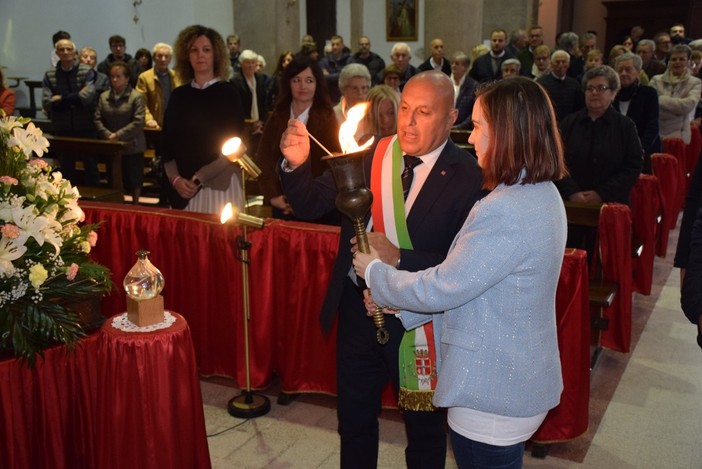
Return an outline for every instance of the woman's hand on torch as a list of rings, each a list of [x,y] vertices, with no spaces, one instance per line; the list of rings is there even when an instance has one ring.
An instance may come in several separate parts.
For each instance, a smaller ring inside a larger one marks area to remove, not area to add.
[[[375,313],[377,309],[381,309],[384,314],[396,314],[399,310],[394,308],[386,307],[382,307],[376,304],[373,299],[370,289],[365,289],[363,293],[364,295],[364,304],[367,311],[367,316],[372,317]]]

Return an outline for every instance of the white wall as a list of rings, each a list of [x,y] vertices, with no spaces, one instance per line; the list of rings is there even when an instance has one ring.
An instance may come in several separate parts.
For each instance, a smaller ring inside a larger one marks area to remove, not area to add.
[[[224,36],[231,33],[233,21],[233,0],[144,0],[137,10],[140,19],[136,24],[133,20],[136,11],[132,0],[95,1],[89,0],[2,0],[0,26],[2,33],[0,51],[0,64],[5,66],[5,76],[24,76],[34,80],[41,80],[46,70],[50,66],[51,36],[58,30],[69,31],[78,48],[89,46],[97,50],[99,61],[109,53],[108,37],[114,34],[120,34],[126,38],[127,52],[133,55],[136,50],[142,47],[149,49],[157,42],[173,43],[179,31],[185,26],[198,23],[214,28]],[[23,84],[15,89],[18,107],[28,106],[27,88]]]

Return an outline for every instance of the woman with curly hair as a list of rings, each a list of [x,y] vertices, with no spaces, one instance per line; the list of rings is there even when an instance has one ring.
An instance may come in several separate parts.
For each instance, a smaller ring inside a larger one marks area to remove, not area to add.
[[[163,149],[164,167],[168,178],[169,198],[172,208],[208,213],[219,213],[227,202],[232,202],[241,208],[243,204],[239,170],[233,165],[224,165],[219,157],[223,143],[233,136],[244,136],[244,112],[238,92],[228,80],[230,69],[229,55],[224,41],[218,32],[205,26],[195,25],[187,27],[179,33],[174,49],[176,61],[175,70],[184,85],[173,90],[164,116],[163,135]]]

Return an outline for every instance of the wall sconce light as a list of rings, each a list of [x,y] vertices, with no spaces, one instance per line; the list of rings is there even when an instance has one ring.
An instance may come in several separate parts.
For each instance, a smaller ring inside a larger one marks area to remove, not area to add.
[[[138,15],[138,6],[140,6],[142,4],[143,0],[134,0],[133,2],[133,6],[135,9],[135,14],[133,18],[133,21],[136,23],[134,24],[138,23],[139,19],[140,19]]]

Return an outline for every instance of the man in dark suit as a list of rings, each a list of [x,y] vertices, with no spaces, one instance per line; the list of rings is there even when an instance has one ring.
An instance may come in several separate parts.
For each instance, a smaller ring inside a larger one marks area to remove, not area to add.
[[[647,86],[642,86],[639,80],[642,64],[641,56],[631,53],[624,53],[615,60],[615,70],[620,78],[621,88],[617,94],[613,103],[614,108],[634,121],[640,141],[644,151],[644,171],[651,172],[650,155],[661,151],[661,142],[659,134],[659,111],[658,94],[655,88]]]
[[[399,69],[400,75],[400,82],[399,87],[401,91],[409,79],[413,76],[418,73],[418,69],[410,63],[411,57],[411,49],[409,45],[403,42],[399,42],[394,44],[391,50],[391,59],[393,64]],[[379,84],[384,82],[384,76],[382,73],[380,76],[376,75],[376,80]]]
[[[475,159],[455,146],[448,137],[457,115],[453,102],[453,86],[448,76],[438,70],[419,73],[409,80],[403,91],[398,113],[398,136],[382,140],[374,151],[368,151],[364,157],[365,180],[369,182],[372,165],[374,177],[371,186],[374,196],[374,214],[379,205],[386,211],[387,197],[396,194],[404,154],[417,156],[422,162],[411,170],[414,176],[405,201],[390,208],[390,213],[400,214],[400,221],[390,223],[387,217],[373,217],[373,232],[368,233],[369,243],[379,251],[382,260],[403,269],[415,271],[439,264],[444,259],[453,239],[473,205],[482,195],[482,175]],[[404,331],[398,319],[392,316],[384,317],[391,341],[384,345],[378,344],[372,319],[366,316],[363,300],[363,288],[358,286],[352,270],[351,240],[355,235],[350,221],[345,216],[342,222],[339,250],[320,317],[324,331],[330,331],[338,309],[337,364],[339,433],[341,437],[341,468],[376,468],[378,451],[378,420],[383,386],[390,380],[399,389],[398,348]],[[305,219],[318,217],[335,209],[336,185],[329,171],[313,181],[308,158],[310,143],[306,130],[300,122],[292,121],[281,140],[281,150],[284,158],[279,171],[283,188],[298,217]],[[445,414],[439,411],[415,411],[406,409],[404,413],[408,442],[406,461],[408,468],[444,468],[446,451]],[[405,228],[411,242],[411,248],[398,248],[407,241],[391,242],[389,224]],[[402,201],[402,187],[398,198]],[[378,174],[381,188],[376,183]],[[378,232],[384,224],[384,232]]]
[[[419,71],[425,71],[438,69],[450,76],[451,74],[451,66],[448,60],[445,59],[444,42],[439,38],[435,38],[430,42],[431,56],[421,64],[418,68]]]
[[[490,52],[479,57],[475,61],[469,73],[470,77],[481,83],[501,78],[501,65],[504,60],[514,57],[506,49],[507,44],[506,42],[507,34],[505,30],[501,29],[496,29],[491,32],[490,38],[491,44],[491,48]]]
[[[521,74],[524,76],[530,76],[532,71],[532,67],[534,63],[534,54],[536,47],[537,47],[543,44],[543,27],[536,25],[533,26],[528,29],[528,39],[529,41],[528,46],[520,51],[517,56],[521,64]]]
[[[551,56],[551,72],[540,76],[536,81],[545,88],[551,100],[555,110],[558,121],[562,121],[566,116],[583,108],[584,104],[584,96],[581,85],[578,81],[567,74],[570,64],[570,55],[566,52],[562,50],[557,50]]]
[[[470,64],[470,58],[464,53],[459,51],[453,54],[451,61],[452,72],[451,79],[456,94],[455,101],[455,105],[458,115],[454,126],[459,129],[472,129],[473,125],[472,120],[472,113],[475,100],[475,94],[478,83],[467,75],[467,70]]]
[[[654,41],[649,39],[642,39],[637,44],[636,49],[636,53],[641,57],[643,62],[642,67],[649,79],[656,75],[664,73],[667,69],[665,63],[664,63],[654,59],[654,52],[656,45]]]

